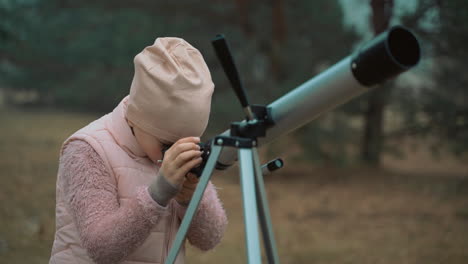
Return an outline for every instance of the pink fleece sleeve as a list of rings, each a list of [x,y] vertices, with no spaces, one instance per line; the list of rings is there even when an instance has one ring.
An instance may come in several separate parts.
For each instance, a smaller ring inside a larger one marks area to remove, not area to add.
[[[227,224],[227,219],[225,211],[222,206],[220,199],[219,199],[215,188],[213,184],[209,182],[203,196],[198,209],[193,219],[187,234],[187,237],[190,243],[200,249],[206,251],[215,247],[221,240],[224,234]],[[178,207],[178,216],[182,219],[186,211],[187,207],[180,205]]]
[[[67,144],[61,157],[61,164],[63,171],[64,194],[72,216],[80,234],[82,245],[87,251],[89,256],[97,263],[117,263],[133,252],[147,237],[151,228],[156,224],[162,214],[166,212],[166,208],[159,205],[150,197],[146,187],[140,187],[136,198],[132,199],[124,206],[119,205],[115,181],[106,169],[103,160],[93,148],[85,141],[76,140]]]

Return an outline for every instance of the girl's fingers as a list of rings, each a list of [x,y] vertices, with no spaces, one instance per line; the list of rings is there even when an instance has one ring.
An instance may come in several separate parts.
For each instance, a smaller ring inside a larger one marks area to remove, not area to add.
[[[200,138],[198,137],[188,137],[180,139],[173,144],[176,145],[184,143],[196,143],[194,144],[200,143]]]
[[[201,164],[202,160],[202,158],[200,157],[193,159],[183,165],[180,169],[184,176],[193,168]]]
[[[174,145],[168,150],[166,154],[166,158],[171,159],[176,159],[181,153],[192,150],[200,150],[200,146],[192,142],[187,142],[189,143],[183,143],[175,145]]]
[[[193,173],[189,172],[186,176],[187,179],[189,183],[197,183],[199,182],[199,178]]]
[[[167,176],[171,178],[180,183],[184,182],[185,176],[189,170],[196,166],[200,164],[202,160],[201,157],[200,146],[196,143],[200,143],[200,138],[196,137],[187,137],[179,140],[170,147],[167,151],[164,158],[162,168],[164,168],[164,172],[168,174]]]
[[[178,157],[174,160],[174,165],[178,168],[182,167],[184,164],[192,160],[201,156],[202,154],[203,153],[198,150],[192,150],[181,153],[180,155],[176,156]]]

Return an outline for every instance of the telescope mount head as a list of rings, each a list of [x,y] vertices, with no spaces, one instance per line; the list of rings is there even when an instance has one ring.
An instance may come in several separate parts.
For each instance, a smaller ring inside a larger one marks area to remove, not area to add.
[[[215,39],[212,42],[214,48],[218,58],[243,108],[246,115],[246,120],[239,122],[231,122],[231,136],[255,139],[259,137],[263,137],[266,135],[266,131],[269,126],[273,125],[272,119],[267,107],[259,105],[250,105],[239,75],[232,56],[227,42],[223,35],[217,35]]]

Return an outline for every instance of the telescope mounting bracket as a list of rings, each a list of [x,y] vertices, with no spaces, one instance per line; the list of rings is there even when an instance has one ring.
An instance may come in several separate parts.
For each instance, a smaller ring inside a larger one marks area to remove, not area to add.
[[[255,117],[253,120],[246,120],[239,122],[232,122],[230,128],[231,136],[235,137],[239,137],[255,139],[259,137],[266,137],[266,130],[270,127],[274,125],[273,120],[271,116],[271,109],[262,105],[252,105],[250,106]]]

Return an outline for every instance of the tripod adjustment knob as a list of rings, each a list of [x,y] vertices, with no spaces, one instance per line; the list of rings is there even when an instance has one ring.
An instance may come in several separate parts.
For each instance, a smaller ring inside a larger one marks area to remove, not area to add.
[[[268,162],[262,166],[262,174],[265,175],[271,174],[272,172],[277,170],[283,167],[284,165],[284,163],[282,159],[281,158],[277,158]]]

